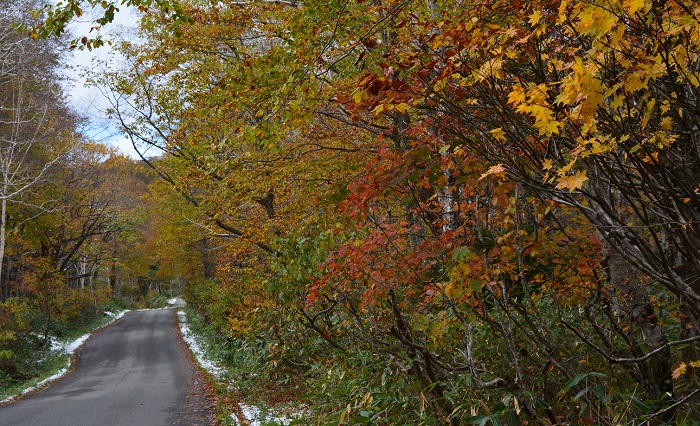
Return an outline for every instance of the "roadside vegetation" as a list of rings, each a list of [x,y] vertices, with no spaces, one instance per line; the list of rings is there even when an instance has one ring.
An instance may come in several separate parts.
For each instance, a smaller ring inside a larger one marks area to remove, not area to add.
[[[700,11],[692,2],[635,0],[575,1],[270,1],[128,0],[141,11],[141,39],[118,45],[125,63],[95,71],[88,79],[111,98],[110,114],[143,155],[138,163],[104,152],[83,158],[73,149],[66,167],[47,167],[69,188],[59,192],[46,180],[15,198],[3,269],[2,345],[11,344],[20,323],[10,303],[37,303],[33,317],[45,318],[63,288],[84,295],[101,288],[137,303],[181,287],[194,325],[206,338],[234,387],[219,390],[224,402],[304,407],[304,425],[430,425],[697,424],[700,417],[700,200]],[[56,41],[68,21],[90,7],[105,15],[96,25],[108,24],[116,10],[112,1],[70,0],[50,9],[41,26],[32,21],[19,28],[38,40]],[[90,34],[73,44],[93,49],[104,42]],[[61,149],[35,151],[40,159],[64,158]],[[69,272],[86,266],[95,281],[81,281]],[[100,231],[75,240],[67,231],[83,232],[93,222]],[[78,163],[101,176],[70,172]],[[47,213],[28,206],[53,206]]]
[[[117,314],[127,308],[123,302],[113,300],[96,306],[91,304],[88,309],[70,319],[58,322],[52,329],[47,340],[44,335],[33,332],[18,333],[11,345],[5,345],[4,350],[12,353],[12,357],[6,362],[13,367],[4,369],[0,378],[0,401],[16,396],[66,368],[73,353],[66,350],[67,346],[78,339],[93,332],[112,321]]]
[[[195,357],[208,376],[219,401],[219,422],[223,425],[242,425],[247,420],[263,425],[308,424],[306,405],[303,398],[305,391],[302,380],[297,380],[291,383],[288,377],[280,377],[269,372],[270,365],[260,361],[266,356],[260,352],[265,350],[264,344],[251,345],[249,340],[232,338],[224,336],[192,309],[185,307],[188,336],[193,339],[201,355]]]

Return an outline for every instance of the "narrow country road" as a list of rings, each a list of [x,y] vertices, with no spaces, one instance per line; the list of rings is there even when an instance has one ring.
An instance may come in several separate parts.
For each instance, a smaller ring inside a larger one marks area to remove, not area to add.
[[[49,388],[8,405],[0,407],[0,425],[55,426],[81,425],[100,426],[148,426],[180,424],[185,425],[205,425],[214,424],[215,413],[213,396],[190,358],[185,345],[178,336],[175,309],[163,309],[131,312],[87,341],[79,353],[74,370]]]

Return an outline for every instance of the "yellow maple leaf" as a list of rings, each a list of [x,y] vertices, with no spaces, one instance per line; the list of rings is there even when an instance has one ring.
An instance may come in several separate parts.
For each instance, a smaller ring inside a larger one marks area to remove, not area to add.
[[[558,16],[557,23],[560,24],[564,22],[568,18],[567,9],[569,2],[568,0],[563,0],[560,4],[558,12]]]
[[[700,368],[700,360],[692,362],[688,363],[691,364],[689,365],[695,368]]]
[[[639,10],[645,8],[645,0],[628,0],[624,2],[623,6],[627,11],[629,15],[633,15],[635,13]]]
[[[586,176],[586,170],[583,170],[576,173],[575,175],[563,176],[557,179],[556,189],[568,189],[570,193],[577,189],[581,189],[584,182],[588,180]]]
[[[553,120],[542,124],[544,125],[540,127],[538,126],[540,135],[551,136],[554,134],[558,134],[559,132],[559,126],[561,123]]]
[[[617,24],[617,16],[610,12],[594,4],[583,6],[579,15],[578,29],[580,32],[592,35],[596,39],[597,39],[604,35],[610,34],[612,29]]]
[[[490,131],[491,134],[494,138],[495,139],[499,141],[503,141],[506,139],[506,135],[502,128],[499,127]]]
[[[626,93],[633,93],[640,90],[647,88],[647,84],[641,77],[638,73],[633,73],[628,80],[623,86]]]
[[[611,36],[610,41],[611,48],[612,47],[618,47],[623,39],[627,28],[623,25],[620,25]]]
[[[542,16],[542,15],[541,11],[537,10],[534,13],[529,16],[529,23],[534,26],[535,25],[541,20]]]
[[[622,107],[624,103],[627,99],[625,96],[621,95],[617,96],[616,96],[610,106],[611,109],[616,109]]]
[[[553,165],[553,164],[552,160],[548,159],[547,159],[543,161],[542,166],[543,170],[548,170],[552,169]]]
[[[516,85],[508,95],[508,103],[517,106],[521,104],[526,101],[526,96],[522,86]]]

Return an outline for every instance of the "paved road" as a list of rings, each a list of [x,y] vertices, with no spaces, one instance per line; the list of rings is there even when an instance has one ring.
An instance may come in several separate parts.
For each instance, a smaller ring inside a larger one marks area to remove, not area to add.
[[[174,309],[131,312],[89,340],[80,351],[73,372],[45,390],[0,408],[0,425],[55,426],[59,425],[92,426],[200,425],[213,424],[214,412],[212,396],[192,362],[178,334]]]

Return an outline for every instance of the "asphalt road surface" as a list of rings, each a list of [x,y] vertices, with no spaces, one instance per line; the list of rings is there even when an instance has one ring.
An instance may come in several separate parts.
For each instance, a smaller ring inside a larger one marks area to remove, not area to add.
[[[129,312],[121,319],[89,339],[80,351],[73,371],[50,387],[11,404],[0,407],[0,425],[54,426],[83,425],[97,426],[199,425],[214,424],[215,412],[213,395],[193,363],[177,329],[175,309]]]

